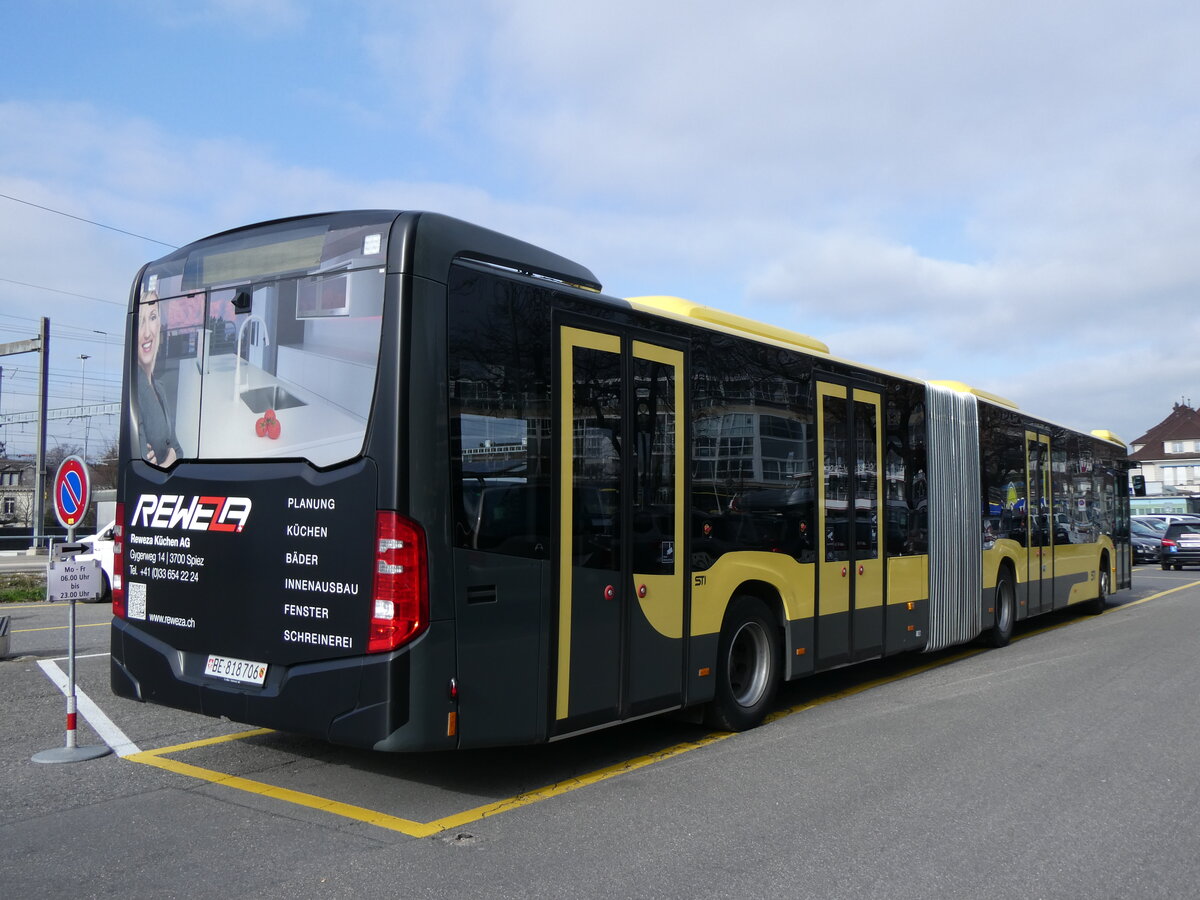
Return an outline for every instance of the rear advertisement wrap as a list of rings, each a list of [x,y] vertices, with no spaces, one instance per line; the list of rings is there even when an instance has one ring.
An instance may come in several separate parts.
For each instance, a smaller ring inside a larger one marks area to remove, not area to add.
[[[125,554],[126,618],[179,650],[273,665],[366,654],[373,610],[373,580],[376,510],[361,500],[376,495],[376,475],[372,462],[363,460],[334,472],[319,473],[299,462],[265,466],[259,480],[232,481],[233,468],[219,473],[222,492],[213,491],[214,482],[190,476],[186,464],[160,484],[139,477],[135,466],[127,482]]]

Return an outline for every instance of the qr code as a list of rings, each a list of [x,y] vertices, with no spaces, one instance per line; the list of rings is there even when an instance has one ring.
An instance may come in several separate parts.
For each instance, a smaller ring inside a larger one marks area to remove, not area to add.
[[[131,583],[127,586],[127,612],[128,618],[146,620],[146,583]]]

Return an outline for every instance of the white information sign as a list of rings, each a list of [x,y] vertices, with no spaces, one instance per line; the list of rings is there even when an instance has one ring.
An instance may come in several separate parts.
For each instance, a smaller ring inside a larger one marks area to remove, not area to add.
[[[47,573],[47,582],[48,600],[53,601],[89,601],[99,597],[102,591],[101,565],[98,560],[90,560],[78,561],[72,559],[50,562]]]

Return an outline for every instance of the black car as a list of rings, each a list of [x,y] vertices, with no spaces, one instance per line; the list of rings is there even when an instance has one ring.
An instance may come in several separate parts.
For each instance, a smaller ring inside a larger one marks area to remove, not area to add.
[[[1177,522],[1169,524],[1161,539],[1160,562],[1163,571],[1172,568],[1179,571],[1186,565],[1200,565],[1200,523]]]
[[[1152,563],[1160,561],[1161,539],[1165,528],[1157,529],[1148,524],[1135,519],[1131,523],[1131,541],[1135,563],[1147,562]]]

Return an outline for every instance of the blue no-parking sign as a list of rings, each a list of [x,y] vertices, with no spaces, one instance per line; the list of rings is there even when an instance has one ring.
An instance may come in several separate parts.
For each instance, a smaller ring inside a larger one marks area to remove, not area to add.
[[[73,529],[83,518],[87,510],[90,497],[90,480],[86,463],[79,456],[69,456],[61,463],[54,480],[53,494],[56,516],[61,526]]]

